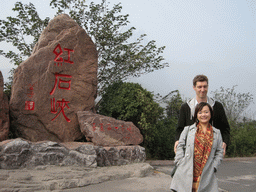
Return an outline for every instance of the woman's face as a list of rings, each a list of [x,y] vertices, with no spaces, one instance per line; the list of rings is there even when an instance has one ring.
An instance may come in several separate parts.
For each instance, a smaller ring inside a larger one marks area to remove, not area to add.
[[[197,117],[197,118],[201,124],[209,123],[210,119],[211,119],[211,115],[210,110],[208,106],[204,106],[201,111],[198,112]]]

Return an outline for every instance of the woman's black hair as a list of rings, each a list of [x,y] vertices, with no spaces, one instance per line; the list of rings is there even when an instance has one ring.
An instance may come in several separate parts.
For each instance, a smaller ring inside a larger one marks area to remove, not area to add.
[[[209,108],[211,117],[209,123],[212,124],[213,112],[213,110],[211,106],[209,106],[211,105],[205,102],[200,102],[202,103],[197,104],[197,106],[196,106],[194,115],[193,120],[196,124],[196,126],[199,122],[197,118],[198,111],[199,113],[203,108],[204,106],[208,106]]]

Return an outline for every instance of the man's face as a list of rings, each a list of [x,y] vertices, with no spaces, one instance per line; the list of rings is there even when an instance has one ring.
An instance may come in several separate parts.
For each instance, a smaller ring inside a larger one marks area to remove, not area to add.
[[[209,84],[205,81],[201,82],[200,81],[196,83],[196,86],[193,86],[194,91],[195,89],[196,95],[198,98],[203,98],[207,97],[208,85]]]

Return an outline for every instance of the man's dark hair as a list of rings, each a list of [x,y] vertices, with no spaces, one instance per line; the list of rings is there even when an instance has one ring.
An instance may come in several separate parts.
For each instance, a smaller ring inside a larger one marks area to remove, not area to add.
[[[197,82],[201,82],[206,81],[208,85],[208,80],[207,76],[203,75],[198,75],[194,77],[193,82],[193,86],[195,87]]]
[[[213,110],[211,106],[209,106],[211,105],[205,102],[202,102],[198,104],[197,105],[195,109],[195,113],[193,119],[197,126],[198,122],[197,116],[198,112],[200,112],[203,108],[204,106],[208,106],[209,108],[211,117],[209,123],[212,124],[213,112]]]

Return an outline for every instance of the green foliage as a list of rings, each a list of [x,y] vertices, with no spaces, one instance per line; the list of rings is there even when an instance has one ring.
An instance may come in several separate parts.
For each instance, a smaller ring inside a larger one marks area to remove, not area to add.
[[[153,142],[149,143],[147,152],[148,158],[152,159],[165,160],[172,159],[175,157],[174,148],[175,136],[175,132],[177,124],[177,119],[173,118],[166,118],[159,120],[155,126],[157,128],[153,129],[156,130],[155,134],[153,138]]]
[[[248,93],[236,93],[235,89],[236,85],[231,88],[223,89],[225,88],[221,87],[220,90],[216,90],[213,92],[213,98],[218,101],[222,103],[226,113],[228,119],[231,121],[237,122],[237,121],[241,120],[243,112],[244,112],[253,101],[253,99],[252,94]]]
[[[166,114],[168,118],[172,118],[173,116],[173,118],[178,120],[179,116],[180,108],[182,104],[183,103],[184,103],[178,90],[174,90],[176,91],[172,91],[164,97],[163,98],[162,100],[167,104],[166,109]]]
[[[49,21],[49,18],[41,19],[40,18],[33,4],[29,3],[28,5],[24,5],[20,2],[15,2],[15,6],[12,10],[17,13],[17,17],[9,17],[5,20],[0,20],[0,42],[4,41],[8,43],[11,43],[13,47],[14,47],[19,51],[16,53],[13,51],[4,52],[4,50],[0,50],[0,54],[7,58],[16,65],[18,65],[31,54],[32,50],[44,28],[46,27]]]
[[[160,160],[168,159],[172,159],[175,157],[174,148],[175,137],[176,129],[178,121],[180,108],[183,102],[184,102],[182,99],[180,94],[178,90],[173,90],[175,91],[172,91],[161,99],[160,98],[159,102],[166,104],[165,111],[166,117],[162,118],[164,119],[159,119],[155,125],[155,129],[154,136],[152,136],[152,141],[149,145],[147,150],[149,154],[148,153],[149,158],[156,159],[162,159]]]
[[[134,83],[125,83],[120,81],[111,85],[107,88],[105,93],[102,97],[97,110],[100,114],[113,117],[117,119],[128,121],[132,121],[134,124],[142,129],[146,128],[148,124],[152,124],[156,123],[163,113],[163,109],[159,105],[158,103],[154,102],[152,93],[142,88],[140,84]]]
[[[131,42],[131,38],[135,29],[134,27],[128,28],[128,15],[122,15],[121,13],[122,7],[120,3],[110,8],[106,0],[102,0],[102,3],[98,4],[92,2],[88,5],[85,4],[85,0],[52,0],[49,5],[54,9],[56,9],[56,14],[66,13],[70,15],[79,25],[85,29],[96,45],[99,57],[98,70],[98,93],[101,95],[106,87],[114,82],[121,80],[122,81],[131,76],[136,77],[167,66],[167,63],[163,63],[164,59],[162,54],[165,47],[157,47],[154,40],[152,40],[147,43],[144,42],[145,34],[143,34],[133,42]],[[32,53],[32,50],[40,35],[49,22],[49,18],[41,19],[32,3],[23,5],[21,2],[16,2],[13,11],[18,15],[15,17],[7,17],[7,20],[0,20],[0,42],[4,41],[11,44],[19,50],[16,54],[14,51],[4,52],[4,50],[0,50],[0,54],[11,60],[15,65],[18,65]]]
[[[255,156],[256,154],[256,121],[249,121],[251,122],[239,123],[231,122],[231,128],[232,126],[231,133],[231,143],[227,150],[227,156],[231,157],[235,157],[240,156],[238,157],[249,156]]]
[[[224,89],[222,86],[220,90],[216,90],[213,92],[213,98],[218,101],[222,103],[229,121],[231,130],[230,131],[231,143],[228,148],[226,153],[228,157],[247,156],[252,156],[256,154],[256,136],[255,138],[256,132],[256,122],[248,119],[242,115],[243,113],[253,101],[252,94],[248,93],[237,93],[235,90],[236,85],[231,88]]]
[[[137,115],[139,110],[139,104],[138,102],[134,102],[136,99],[137,94],[137,90],[141,88],[139,84],[129,84],[121,82],[117,82],[112,85],[111,85],[106,89],[106,93],[103,95],[101,100],[99,103],[97,110],[100,114],[113,117],[117,119],[125,120],[128,121],[132,121],[137,127],[138,125],[139,119]]]
[[[10,82],[4,83],[4,92],[7,96],[9,101],[11,96],[11,92],[12,80],[10,84]]]

